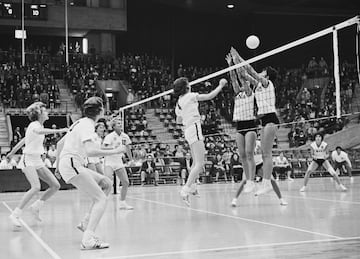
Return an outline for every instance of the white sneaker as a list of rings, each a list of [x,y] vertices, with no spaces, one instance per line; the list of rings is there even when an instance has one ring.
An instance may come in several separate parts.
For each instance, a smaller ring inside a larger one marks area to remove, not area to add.
[[[85,232],[85,231],[87,227],[88,222],[82,221],[76,226],[77,228],[78,229],[83,232]]]
[[[126,203],[126,201],[120,201],[119,209],[122,210],[133,210],[134,208]]]
[[[109,248],[109,244],[102,241],[98,238],[96,237],[92,237],[87,240],[83,240],[81,243],[81,249],[84,250],[101,249]]]
[[[282,197],[280,200],[280,205],[283,206],[287,206],[288,204]]]
[[[354,183],[354,177],[350,177],[350,183]]]
[[[255,193],[255,196],[257,196],[265,194],[269,192],[273,189],[271,184],[270,181],[267,181],[263,180],[263,183],[259,190]]]
[[[15,229],[17,229],[22,227],[22,225],[20,221],[20,217],[15,215],[12,213],[9,217],[10,221],[11,219],[12,225],[13,225]]]
[[[255,187],[255,183],[252,181],[247,181],[244,187],[243,192],[245,193],[249,193],[254,191]]]
[[[41,222],[42,220],[39,215],[40,211],[40,209],[39,208],[35,208],[33,205],[29,207],[31,213],[33,217],[36,221]]]
[[[339,185],[340,190],[346,192],[347,190],[347,188],[342,184]]]
[[[237,199],[235,198],[234,197],[231,203],[231,206],[234,207],[238,206],[237,205]]]
[[[190,206],[189,195],[189,191],[186,190],[185,186],[181,189],[180,194],[180,195],[184,203],[188,206]]]
[[[305,192],[306,188],[306,186],[304,186],[298,191],[303,192]]]

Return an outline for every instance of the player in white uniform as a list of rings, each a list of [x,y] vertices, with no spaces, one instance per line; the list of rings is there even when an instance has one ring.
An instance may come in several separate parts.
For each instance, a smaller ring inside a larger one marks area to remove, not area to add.
[[[44,140],[46,134],[62,133],[67,131],[67,129],[48,129],[43,127],[44,122],[49,119],[45,104],[41,102],[35,102],[26,109],[28,117],[31,122],[28,126],[24,138],[16,145],[8,155],[10,157],[14,154],[25,144],[25,147],[23,151],[22,165],[21,166],[22,170],[30,184],[31,188],[25,193],[18,206],[14,210],[10,216],[11,220],[15,228],[20,228],[22,225],[20,221],[20,217],[23,209],[26,205],[40,190],[40,179],[46,182],[50,186],[41,196],[41,197],[30,206],[30,210],[36,221],[41,221],[39,214],[40,210],[46,201],[59,190],[60,185],[53,173],[46,167],[40,156],[45,152],[43,144]]]
[[[87,160],[87,167],[92,170],[97,172],[103,175],[104,173],[104,166],[102,162],[100,157],[89,157],[85,160]],[[96,134],[95,143],[96,141],[97,145],[101,147],[103,140],[105,131],[105,127],[103,123],[97,123],[95,126],[95,130]]]
[[[96,236],[95,231],[104,212],[107,204],[107,197],[111,191],[111,182],[107,177],[85,167],[85,157],[99,157],[117,154],[127,151],[123,146],[113,149],[103,150],[96,142],[95,124],[98,119],[103,116],[104,112],[102,99],[98,97],[90,97],[83,105],[83,113],[84,117],[75,122],[70,128],[68,133],[58,142],[58,149],[57,168],[65,182],[70,183],[76,187],[80,191],[85,192],[87,196],[91,198],[93,202],[89,216],[82,239],[81,244],[81,249],[97,249],[108,248],[110,245],[102,241]]]
[[[255,98],[249,82],[243,78],[241,68],[235,71],[234,70],[230,71],[230,75],[233,88],[235,95],[234,104],[233,121],[237,123],[237,127],[236,142],[246,178],[241,181],[238,192],[244,188],[244,192],[247,193],[253,191],[255,187],[254,179],[255,173],[254,151],[256,136],[256,129],[257,127],[254,108],[255,104]],[[226,55],[226,60],[229,66],[239,63],[238,59],[230,54]]]
[[[289,181],[293,181],[293,179],[291,177],[291,165],[285,156],[283,152],[282,153],[281,151],[279,156],[274,158],[274,170],[275,176],[278,181],[280,175],[284,173],[287,172],[287,180]]]
[[[129,180],[125,166],[123,162],[123,154],[118,154],[114,155],[105,157],[105,175],[111,179],[113,179],[113,173],[115,172],[116,176],[120,179],[122,186],[119,205],[120,209],[128,210],[132,210],[134,208],[127,204],[125,200],[129,184]],[[118,119],[113,121],[112,122],[112,127],[114,131],[108,134],[105,138],[103,144],[105,148],[116,148],[120,146],[124,146],[126,148],[127,152],[126,152],[131,162],[133,160],[130,146],[132,142],[130,138],[127,134],[122,131],[122,121]]]
[[[257,140],[256,141],[254,145],[255,146],[254,151],[254,157],[256,165],[256,176],[259,177],[263,177],[263,163],[261,146],[261,142]],[[270,181],[272,188],[279,199],[280,201],[280,205],[285,207],[288,203],[282,197],[282,195],[277,183],[272,176]],[[243,189],[241,185],[236,195],[233,199],[231,203],[232,207],[236,207],[237,205],[237,201]],[[258,196],[257,192],[256,194],[255,192],[255,196]]]
[[[310,176],[318,167],[323,166],[331,175],[339,186],[342,191],[347,191],[346,187],[342,184],[334,169],[331,165],[328,160],[327,160],[329,156],[328,151],[328,145],[323,140],[323,136],[320,134],[316,134],[315,137],[315,141],[311,143],[310,148],[311,146],[311,155],[313,159],[313,160],[310,164],[306,172],[304,180],[304,185],[300,190],[300,192],[304,192]]]
[[[279,122],[276,112],[275,101],[275,89],[272,82],[276,80],[276,71],[270,67],[265,69],[260,73],[258,73],[248,64],[243,67],[243,77],[247,80],[249,80],[251,84],[256,86],[255,91],[255,97],[258,109],[257,114],[261,121],[262,128],[261,131],[261,140],[263,163],[264,178],[262,187],[256,192],[259,195],[266,193],[272,189],[271,183],[270,181],[273,169],[272,153],[272,149]],[[231,52],[232,56],[234,56],[241,62],[245,61],[240,56],[236,50],[232,47]]]
[[[332,153],[331,157],[334,163],[334,169],[337,173],[337,175],[339,175],[342,168],[345,167],[346,171],[348,174],[350,178],[350,182],[353,183],[354,179],[352,176],[352,165],[347,153],[343,151],[341,147],[339,145]]]
[[[195,188],[196,188],[195,181],[201,171],[203,170],[205,162],[204,160],[205,154],[204,138],[202,134],[200,119],[200,115],[198,107],[199,106],[198,101],[207,101],[215,98],[222,89],[227,83],[226,79],[221,79],[218,86],[214,90],[207,94],[202,94],[191,92],[191,86],[190,86],[187,78],[182,77],[174,80],[174,94],[178,99],[175,110],[178,124],[183,124],[185,138],[189,145],[194,161],[186,183],[181,190],[180,194],[185,203],[189,206],[189,197],[190,193],[196,193]]]

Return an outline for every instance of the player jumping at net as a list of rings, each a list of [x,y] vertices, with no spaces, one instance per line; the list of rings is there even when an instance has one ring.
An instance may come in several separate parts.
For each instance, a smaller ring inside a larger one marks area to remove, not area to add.
[[[109,178],[94,171],[84,166],[86,157],[99,157],[112,155],[126,152],[124,145],[114,149],[103,150],[96,141],[95,130],[95,124],[98,119],[103,117],[104,111],[102,99],[98,97],[90,97],[83,105],[83,113],[84,117],[75,122],[70,128],[68,133],[59,141],[58,146],[57,168],[65,182],[74,185],[78,190],[83,192],[92,199],[91,210],[89,220],[82,238],[81,245],[81,249],[99,249],[108,248],[109,244],[102,241],[95,233],[97,227],[102,217],[107,205],[107,197],[111,191],[111,182]]]
[[[276,96],[275,95],[275,88],[273,83],[276,79],[277,73],[273,68],[269,67],[265,68],[261,73],[257,73],[248,63],[240,70],[242,73],[242,77],[246,80],[250,81],[251,85],[255,85],[254,94],[258,109],[257,115],[261,122],[261,142],[263,161],[263,173],[264,171],[263,183],[260,189],[255,193],[258,195],[264,194],[272,190],[272,186],[270,181],[273,169],[272,150],[275,137],[278,128],[279,122],[275,105]],[[235,65],[245,61],[234,48],[231,48],[231,54],[235,59]]]
[[[250,82],[245,80],[241,75],[241,73],[237,73],[231,69],[230,74],[231,81],[235,95],[234,104],[233,121],[237,123],[237,128],[236,141],[246,178],[241,181],[236,197],[238,197],[243,189],[245,193],[251,192],[255,187],[254,179],[255,171],[254,151],[256,138],[256,129],[257,127],[254,107],[255,105],[255,97],[250,85]],[[231,53],[226,56],[226,60],[229,66],[234,65]]]
[[[347,153],[339,146],[337,146],[335,150],[332,152],[331,157],[334,163],[334,169],[338,175],[340,174],[340,170],[343,169],[344,166],[348,174],[350,178],[350,182],[353,183],[354,181],[354,179],[352,175],[352,165]]]
[[[129,205],[125,201],[129,184],[129,181],[125,166],[123,162],[123,154],[118,154],[114,155],[105,157],[105,175],[111,179],[113,179],[113,172],[119,178],[122,185],[119,208],[125,210],[131,210],[134,208]],[[124,146],[127,152],[126,153],[131,162],[133,160],[130,146],[132,142],[130,138],[127,134],[122,131],[122,122],[119,118],[111,122],[111,125],[114,131],[108,134],[105,138],[103,144],[105,148],[116,148],[120,146]]]
[[[31,187],[24,195],[19,204],[14,210],[10,216],[10,220],[15,228],[19,228],[22,226],[20,218],[22,211],[27,204],[35,195],[39,193],[41,187],[40,183],[40,179],[47,183],[49,187],[41,196],[40,199],[36,200],[30,207],[30,210],[34,218],[37,222],[41,222],[39,213],[45,202],[59,190],[60,185],[53,173],[46,167],[40,156],[45,153],[44,148],[44,139],[46,134],[62,133],[67,131],[67,129],[48,129],[43,126],[44,122],[49,119],[45,104],[41,102],[35,102],[26,109],[26,112],[31,123],[29,124],[24,137],[11,151],[8,155],[9,158],[14,154],[25,144],[25,147],[23,151],[22,164],[22,170]]]
[[[317,168],[323,166],[330,174],[334,179],[339,186],[342,191],[346,191],[347,189],[341,182],[334,169],[328,160],[329,155],[328,150],[328,145],[327,143],[323,141],[323,136],[319,133],[315,135],[315,141],[311,143],[310,148],[311,146],[311,155],[313,159],[313,160],[310,164],[306,172],[304,179],[304,185],[300,190],[300,192],[304,192],[306,189],[307,184],[310,176]]]
[[[215,98],[227,83],[226,79],[221,79],[218,86],[214,90],[207,94],[202,94],[191,92],[191,87],[186,77],[182,77],[175,80],[173,84],[174,94],[178,99],[176,104],[175,111],[177,118],[177,124],[183,124],[185,138],[189,145],[193,159],[193,164],[186,183],[182,188],[179,194],[188,207],[190,205],[189,196],[192,193],[196,193],[196,186],[195,181],[204,167],[205,161],[205,153],[204,138],[202,134],[201,123],[201,119],[198,107],[199,105],[199,101],[207,101]]]

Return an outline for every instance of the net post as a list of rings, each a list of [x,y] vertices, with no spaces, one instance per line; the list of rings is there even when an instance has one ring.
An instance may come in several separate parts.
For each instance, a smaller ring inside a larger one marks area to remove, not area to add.
[[[338,45],[338,36],[336,28],[334,26],[333,31],[333,45],[334,65],[334,75],[335,83],[336,103],[336,117],[339,118],[341,117],[341,108],[340,89],[340,83],[339,68],[339,64]]]

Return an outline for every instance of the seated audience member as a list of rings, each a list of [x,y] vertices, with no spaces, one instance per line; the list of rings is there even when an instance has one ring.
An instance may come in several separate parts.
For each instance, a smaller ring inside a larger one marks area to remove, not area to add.
[[[44,163],[47,168],[52,168],[53,166],[49,158],[48,159],[46,153],[45,153],[41,155],[41,157]]]
[[[279,175],[285,174],[287,171],[287,178],[289,181],[293,181],[294,180],[290,177],[291,173],[291,165],[285,156],[283,152],[281,152],[279,156],[274,158],[274,169],[275,177],[278,181],[279,177]]]
[[[6,158],[6,154],[3,154],[1,155],[0,170],[7,170],[11,169],[16,168],[16,161],[14,159],[7,157]]]
[[[222,157],[222,155],[218,153],[216,156],[215,160],[213,164],[212,172],[215,173],[215,181],[218,182],[218,179],[220,175],[220,173],[224,175],[225,182],[227,182],[227,179],[225,167],[225,162]]]
[[[50,160],[51,164],[55,164],[54,163],[56,159],[57,152],[56,147],[53,143],[50,147],[50,148],[47,153],[48,159]]]
[[[345,168],[350,178],[350,182],[352,183],[354,182],[354,178],[352,176],[352,165],[347,153],[343,151],[341,147],[339,146],[337,146],[335,150],[332,152],[331,157],[334,163],[334,168],[338,175],[339,174],[341,173],[339,172]]]
[[[154,157],[155,157],[154,161],[156,169],[158,172],[163,174],[165,171],[165,164],[164,159],[163,159],[158,155],[161,153],[155,153]]]
[[[141,168],[141,178],[142,186],[144,186],[145,182],[152,181],[150,180],[154,179],[154,184],[155,186],[159,185],[157,183],[159,179],[159,173],[157,169],[156,171],[156,166],[153,160],[152,155],[147,155],[147,157],[146,161],[143,162]]]
[[[233,182],[237,182],[239,179],[240,181],[242,180],[242,176],[243,172],[242,165],[238,154],[236,153],[234,153],[231,158],[230,163],[230,169],[231,181]]]

